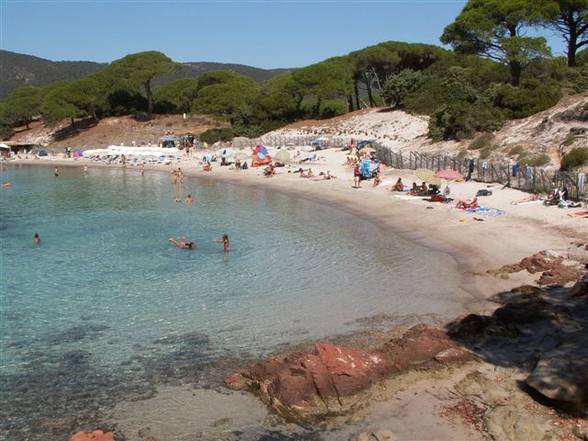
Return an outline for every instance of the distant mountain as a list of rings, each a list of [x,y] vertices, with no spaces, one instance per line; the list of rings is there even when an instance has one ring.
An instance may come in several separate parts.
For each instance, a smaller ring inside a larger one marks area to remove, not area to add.
[[[0,100],[4,99],[12,90],[25,85],[41,86],[55,81],[74,80],[95,73],[107,64],[84,61],[53,61],[29,55],[0,50]],[[212,70],[231,70],[254,79],[260,82],[268,79],[275,75],[289,71],[289,69],[275,69],[267,70],[245,65],[207,62],[189,62],[184,64],[176,73],[157,79],[154,84],[163,84],[180,78],[193,77]]]
[[[72,80],[80,78],[84,76],[92,74],[100,70],[105,65],[100,63],[80,61],[52,61],[29,55],[0,50],[0,99],[3,99],[11,91],[19,87],[26,85],[34,85],[38,86],[57,81]]]

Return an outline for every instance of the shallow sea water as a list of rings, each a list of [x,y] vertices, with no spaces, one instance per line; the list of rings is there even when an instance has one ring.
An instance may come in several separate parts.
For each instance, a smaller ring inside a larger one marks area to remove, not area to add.
[[[204,386],[221,381],[212,374],[203,375],[204,367],[216,363],[229,370],[240,359],[262,356],[279,345],[353,331],[355,319],[385,313],[400,315],[437,314],[445,318],[457,313],[466,294],[459,289],[453,260],[449,256],[420,247],[366,220],[325,204],[259,188],[241,187],[216,181],[187,179],[180,193],[190,193],[197,199],[193,206],[175,202],[169,174],[149,172],[143,177],[136,170],[92,169],[85,176],[80,168],[61,168],[57,179],[50,167],[18,166],[2,171],[2,181],[11,180],[14,187],[0,189],[0,381],[0,439],[64,439],[63,430],[109,420],[109,411],[116,402],[154,397],[159,384],[174,382]],[[187,237],[197,243],[197,250],[178,250],[167,241],[168,237]],[[225,255],[220,244],[212,242],[225,232],[231,237],[231,252]],[[31,240],[35,231],[41,235],[42,245],[36,248]]]

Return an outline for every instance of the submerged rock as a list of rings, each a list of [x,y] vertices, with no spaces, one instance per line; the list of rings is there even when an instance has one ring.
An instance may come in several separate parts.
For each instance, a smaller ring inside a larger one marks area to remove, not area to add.
[[[73,435],[68,441],[114,441],[114,432],[104,432],[99,430],[92,432],[79,432]]]
[[[464,362],[472,359],[472,355],[452,341],[443,330],[430,328],[420,325],[412,328],[400,338],[392,340],[376,350],[370,352],[318,342],[311,353],[300,352],[278,357],[273,357],[248,367],[236,374],[225,377],[225,384],[232,389],[249,389],[257,393],[264,402],[279,414],[287,419],[299,422],[313,422],[329,416],[341,415],[367,404],[371,395],[371,387],[392,374],[429,363],[438,366],[442,364]]]

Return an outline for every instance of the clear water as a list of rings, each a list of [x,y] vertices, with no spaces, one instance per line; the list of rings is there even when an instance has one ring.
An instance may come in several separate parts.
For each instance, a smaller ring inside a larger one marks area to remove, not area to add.
[[[93,169],[85,176],[80,168],[61,168],[59,177],[54,179],[52,168],[19,166],[2,171],[2,181],[11,180],[14,187],[0,189],[1,282],[0,287],[0,372],[4,386],[2,417],[12,419],[9,439],[24,439],[19,425],[29,425],[39,418],[58,418],[59,410],[38,409],[28,419],[22,414],[17,421],[9,408],[19,393],[15,382],[30,382],[50,396],[54,392],[38,385],[41,372],[59,370],[66,385],[72,360],[84,367],[75,369],[89,376],[98,369],[102,378],[126,372],[140,378],[146,367],[136,362],[146,357],[190,361],[193,353],[181,357],[187,345],[209,359],[247,354],[257,357],[279,344],[317,338],[350,330],[355,319],[381,313],[454,315],[462,298],[449,257],[417,246],[388,231],[384,231],[368,221],[319,202],[297,198],[264,189],[240,187],[219,182],[192,179],[184,183],[183,194],[191,193],[196,199],[194,206],[175,202],[169,174],[149,172],[144,176],[133,170]],[[195,251],[176,249],[166,240],[170,237],[186,237],[198,243]],[[231,252],[226,255],[216,242],[224,232],[231,236]],[[86,401],[67,403],[68,412],[88,405]],[[33,233],[41,234],[42,246],[33,246]],[[77,375],[76,387],[84,391],[84,376]],[[28,388],[25,395],[32,401],[36,393]],[[153,377],[143,377],[143,382],[153,381]]]

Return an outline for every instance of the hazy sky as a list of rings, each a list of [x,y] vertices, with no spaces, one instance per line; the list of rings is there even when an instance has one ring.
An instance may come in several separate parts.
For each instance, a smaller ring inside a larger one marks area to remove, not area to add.
[[[146,50],[160,50],[176,61],[215,61],[247,64],[265,68],[302,66],[386,40],[394,40],[440,44],[439,38],[445,25],[451,22],[464,6],[466,0],[281,0],[201,1],[195,0],[173,1],[111,1],[107,0],[93,1],[36,1],[0,0],[0,47],[6,50],[30,54],[54,60],[84,60],[108,62],[130,53]],[[557,39],[549,38],[555,53],[561,53],[562,45]]]

